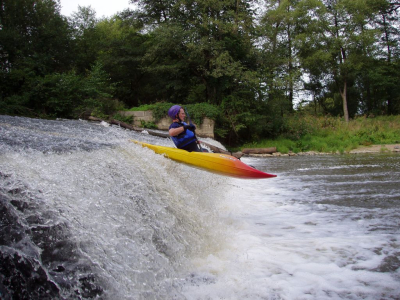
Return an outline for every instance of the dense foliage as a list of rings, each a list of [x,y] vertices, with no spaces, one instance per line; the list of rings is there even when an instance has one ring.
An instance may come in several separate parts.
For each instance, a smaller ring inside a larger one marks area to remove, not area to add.
[[[289,133],[287,125],[288,116],[298,112],[343,117],[346,122],[358,115],[400,115],[400,77],[399,18],[400,4],[393,0],[266,0],[262,1],[226,0],[167,0],[163,1],[131,0],[137,7],[134,11],[126,10],[108,19],[97,19],[95,11],[90,7],[78,7],[77,12],[68,18],[60,14],[59,0],[0,0],[0,113],[31,116],[75,118],[90,114],[105,117],[120,109],[160,103],[161,108],[175,102],[193,108],[193,118],[208,114],[217,121],[217,133],[220,139],[231,144]]]
[[[217,106],[206,103],[199,103],[183,105],[179,103],[159,102],[154,104],[142,105],[138,107],[131,108],[130,111],[146,111],[151,110],[154,116],[155,122],[157,122],[166,116],[166,112],[168,111],[170,107],[176,104],[181,105],[185,111],[188,119],[197,124],[201,124],[205,117],[217,121],[220,117],[220,111]]]
[[[319,117],[301,114],[297,114],[292,116],[285,118],[284,124],[285,130],[283,134],[275,139],[261,140],[245,144],[243,147],[276,147],[279,152],[285,153],[292,152],[296,153],[310,151],[315,151],[329,153],[343,153],[357,148],[361,145],[368,146],[375,144],[382,145],[381,151],[387,151],[385,144],[400,144],[400,116],[380,116],[372,118],[367,118],[364,116],[358,117],[347,123],[343,122],[342,118],[329,116],[321,116]]]

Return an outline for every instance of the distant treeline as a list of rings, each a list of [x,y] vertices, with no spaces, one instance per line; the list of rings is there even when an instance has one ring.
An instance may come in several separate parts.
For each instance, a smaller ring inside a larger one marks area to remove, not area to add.
[[[60,14],[59,0],[0,0],[0,113],[5,114],[52,118],[76,118],[91,114],[103,117],[121,109],[157,103],[204,104],[205,111],[218,110],[219,137],[230,143],[280,135],[284,117],[303,110],[317,115],[343,116],[345,122],[357,115],[400,115],[400,40],[399,1],[389,0],[200,0],[131,0],[137,9],[123,11],[110,18],[98,19],[92,7],[78,7],[76,12],[68,18]]]

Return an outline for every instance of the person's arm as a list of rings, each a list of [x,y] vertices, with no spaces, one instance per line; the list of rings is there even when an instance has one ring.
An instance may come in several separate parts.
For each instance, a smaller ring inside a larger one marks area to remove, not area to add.
[[[197,128],[192,124],[188,125],[189,124],[175,128],[173,128],[169,129],[169,135],[172,136],[176,136],[183,132],[187,129],[193,131]]]
[[[169,129],[169,135],[172,136],[176,136],[183,132],[185,129],[182,125],[181,127],[173,128]]]

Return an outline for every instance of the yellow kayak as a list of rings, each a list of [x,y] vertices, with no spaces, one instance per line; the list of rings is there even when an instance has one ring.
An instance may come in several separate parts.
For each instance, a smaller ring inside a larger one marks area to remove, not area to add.
[[[133,140],[131,141],[148,148],[159,154],[162,154],[171,159],[176,161],[181,162],[216,173],[239,178],[252,179],[256,179],[276,177],[276,175],[269,174],[258,170],[252,167],[247,165],[235,157],[229,155],[216,153],[196,152],[190,152],[176,148],[154,145]]]

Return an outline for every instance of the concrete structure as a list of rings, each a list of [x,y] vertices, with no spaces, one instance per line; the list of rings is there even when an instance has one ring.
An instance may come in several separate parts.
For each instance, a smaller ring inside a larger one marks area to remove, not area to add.
[[[137,127],[141,127],[142,125],[141,121],[150,122],[156,122],[153,116],[152,111],[120,111],[119,114],[123,116],[133,116],[133,125]],[[203,119],[203,123],[199,126],[194,123],[197,128],[196,130],[196,134],[201,137],[205,137],[214,138],[214,128],[215,122],[207,117]],[[159,130],[168,130],[172,120],[168,117],[164,117],[159,121],[155,124]]]

